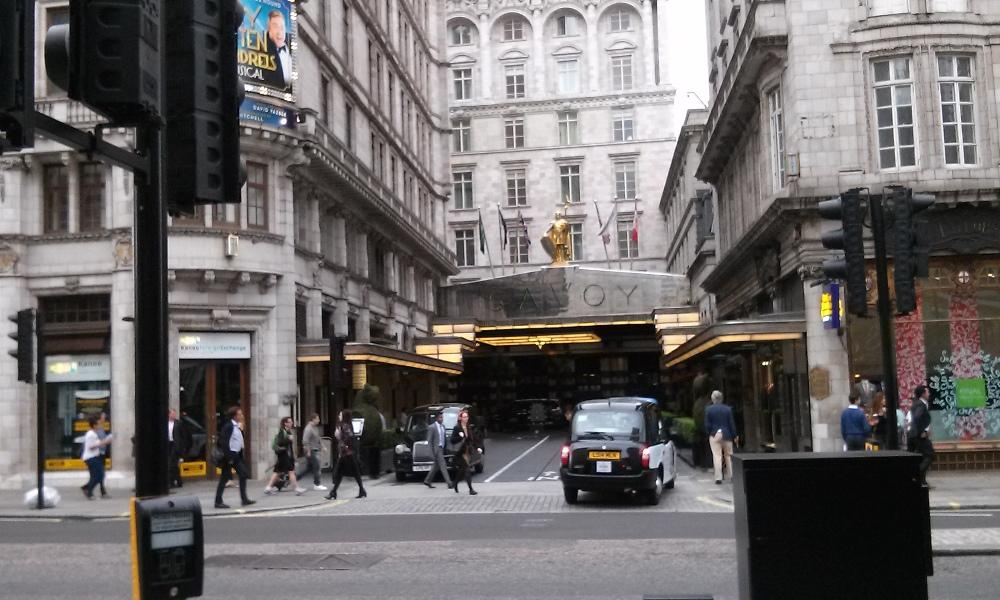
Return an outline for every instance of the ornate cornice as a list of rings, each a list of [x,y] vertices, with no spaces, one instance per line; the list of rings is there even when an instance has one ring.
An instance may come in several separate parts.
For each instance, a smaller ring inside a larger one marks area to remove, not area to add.
[[[619,93],[585,97],[568,98],[549,98],[532,101],[505,102],[482,104],[464,104],[450,107],[450,116],[454,117],[459,114],[466,116],[495,116],[516,113],[520,114],[527,113],[550,112],[554,110],[564,110],[576,108],[589,108],[631,106],[638,104],[672,104],[675,97],[675,90],[671,88],[649,91],[624,94]]]

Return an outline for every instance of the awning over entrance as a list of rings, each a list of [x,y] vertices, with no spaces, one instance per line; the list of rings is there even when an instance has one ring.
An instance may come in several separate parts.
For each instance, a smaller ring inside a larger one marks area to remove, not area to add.
[[[664,356],[665,367],[673,367],[723,344],[776,341],[801,339],[806,331],[805,317],[801,314],[787,314],[732,321],[717,322],[704,329]]]
[[[462,364],[421,355],[377,344],[351,342],[345,345],[345,358],[346,362],[363,363],[373,363],[443,373],[449,375],[459,375],[462,371]],[[303,363],[314,362],[329,362],[329,347],[326,341],[299,343],[297,347],[297,362]]]

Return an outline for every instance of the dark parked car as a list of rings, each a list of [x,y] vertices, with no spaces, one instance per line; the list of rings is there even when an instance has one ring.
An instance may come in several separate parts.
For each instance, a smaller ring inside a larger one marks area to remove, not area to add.
[[[648,504],[657,504],[663,488],[673,488],[676,477],[676,450],[661,426],[656,401],[647,398],[625,397],[580,402],[576,407],[571,426],[570,441],[562,447],[560,477],[563,483],[565,500],[571,504],[576,503],[579,491],[616,491],[641,493]]]
[[[558,401],[547,399],[520,399],[497,406],[492,416],[493,428],[502,431],[512,431],[523,430],[536,425],[547,428],[560,427],[566,423]]]
[[[397,445],[394,454],[394,467],[397,481],[404,481],[409,475],[427,473],[432,468],[432,455],[426,440],[429,425],[439,412],[444,414],[444,426],[449,437],[458,420],[459,413],[464,409],[468,409],[470,413],[470,422],[475,427],[477,416],[473,406],[462,403],[444,403],[433,405],[427,405],[416,407],[409,412],[407,422],[402,429],[403,442]],[[454,456],[446,447],[445,455],[446,465],[451,472],[454,468]],[[485,459],[475,466],[475,473],[482,473]],[[485,431],[480,432],[485,439]]]

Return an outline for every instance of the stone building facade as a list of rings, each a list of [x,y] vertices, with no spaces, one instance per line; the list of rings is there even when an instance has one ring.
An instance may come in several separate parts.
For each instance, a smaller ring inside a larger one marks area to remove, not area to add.
[[[944,464],[961,464],[970,450],[982,451],[995,464],[1000,436],[1000,398],[995,395],[999,316],[994,307],[998,272],[996,235],[998,197],[996,191],[998,141],[995,39],[1000,6],[987,0],[838,0],[821,3],[713,0],[707,4],[711,101],[699,147],[701,157],[694,176],[714,186],[717,198],[716,267],[702,285],[717,298],[718,324],[731,320],[799,322],[802,340],[777,342],[765,353],[744,352],[747,361],[736,369],[736,358],[714,366],[720,376],[732,378],[731,393],[742,406],[748,430],[756,430],[763,443],[789,444],[789,430],[816,451],[841,448],[838,417],[852,385],[877,390],[882,378],[874,320],[851,318],[840,328],[825,328],[820,311],[823,277],[818,265],[830,254],[820,244],[820,234],[835,225],[820,220],[815,203],[851,188],[869,188],[874,194],[895,183],[938,195],[925,232],[931,255],[931,278],[919,281],[920,310],[910,317],[896,319],[895,335],[902,406],[908,406],[910,392],[917,384],[930,384],[933,393],[935,442]],[[679,349],[689,362],[702,358],[690,344]],[[786,324],[778,333],[794,333],[796,326]],[[962,387],[964,404],[956,398]]]
[[[320,412],[327,425],[349,401],[350,389],[367,381],[381,385],[386,417],[416,402],[434,400],[444,368],[413,353],[415,338],[429,334],[437,287],[456,271],[444,224],[448,183],[447,99],[439,90],[445,78],[443,18],[435,1],[421,0],[388,3],[337,2],[286,3],[293,58],[292,94],[250,89],[257,112],[248,111],[241,141],[250,176],[239,203],[205,208],[170,219],[168,268],[171,347],[171,403],[189,417],[192,427],[210,445],[227,407],[241,404],[246,414],[251,468],[260,475],[273,460],[268,445],[281,416]],[[134,385],[133,338],[132,175],[38,138],[33,149],[3,156],[0,172],[0,313],[37,306],[48,320],[46,454],[53,481],[81,479],[76,438],[88,412],[107,410],[114,434],[109,482],[128,486],[132,473],[133,405],[144,393]],[[17,488],[34,479],[34,387],[16,382],[13,360],[1,360],[0,373],[0,487]],[[66,1],[42,0],[37,3],[36,108],[80,128],[95,127],[100,119],[46,81],[41,49],[47,26],[67,19]],[[348,336],[347,357],[353,376],[331,391],[315,349],[330,334]],[[105,137],[126,147],[134,138],[130,131],[113,129]],[[204,451],[189,461],[195,476]]]
[[[448,92],[450,101],[452,190],[446,217],[447,234],[461,268],[457,281],[520,273],[552,262],[539,242],[557,210],[564,210],[571,228],[573,262],[605,268],[664,271],[663,221],[654,204],[663,183],[662,167],[670,160],[676,134],[673,124],[675,93],[668,65],[674,57],[668,34],[675,3],[652,0],[577,0],[559,3],[546,0],[449,0],[444,3],[447,19]]]

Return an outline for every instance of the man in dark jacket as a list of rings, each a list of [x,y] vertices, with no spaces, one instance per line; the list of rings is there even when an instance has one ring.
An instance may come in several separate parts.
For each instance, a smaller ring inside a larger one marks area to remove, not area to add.
[[[841,430],[847,451],[863,451],[865,447],[865,441],[870,435],[872,430],[864,412],[858,404],[860,396],[855,392],[851,392],[849,399],[849,405],[841,413]]]
[[[168,437],[169,461],[169,486],[174,487],[182,487],[182,479],[180,473],[180,466],[190,449],[191,443],[191,437],[182,421],[177,418],[177,412],[171,408],[168,412]]]
[[[931,420],[929,401],[929,390],[926,386],[920,385],[915,388],[913,401],[911,407],[910,423],[907,433],[907,446],[909,451],[921,454],[923,458],[920,464],[921,482],[926,485],[926,473],[934,459],[934,449],[930,438]]]
[[[721,484],[723,477],[723,464],[731,479],[732,477],[732,455],[734,441],[738,439],[732,409],[728,406],[722,403],[723,397],[722,393],[717,390],[711,393],[711,399],[712,405],[705,410],[704,426],[705,432],[708,437],[713,456],[713,461],[716,484]]]
[[[221,470],[221,475],[218,481],[215,500],[215,508],[222,509],[230,508],[223,501],[223,494],[227,483],[232,477],[231,470],[235,470],[238,477],[240,494],[243,506],[255,504],[257,502],[248,498],[246,489],[248,476],[248,471],[244,461],[243,412],[237,405],[228,410],[229,421],[223,426],[217,441],[217,447],[222,452],[223,458],[219,466]]]

